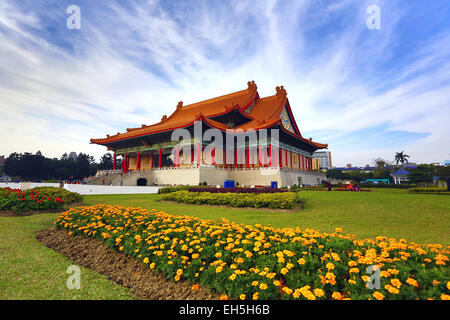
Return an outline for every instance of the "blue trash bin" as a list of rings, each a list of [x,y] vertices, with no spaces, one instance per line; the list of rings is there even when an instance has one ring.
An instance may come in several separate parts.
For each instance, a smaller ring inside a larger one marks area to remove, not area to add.
[[[224,188],[234,188],[235,186],[235,181],[233,180],[225,180],[224,183]]]
[[[277,181],[271,181],[271,188],[277,189]]]

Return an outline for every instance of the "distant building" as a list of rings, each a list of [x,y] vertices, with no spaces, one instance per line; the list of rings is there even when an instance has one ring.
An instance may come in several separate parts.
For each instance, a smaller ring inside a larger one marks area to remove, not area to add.
[[[406,169],[402,168],[401,168],[396,171],[396,172],[391,174],[391,175],[394,179],[394,183],[397,184],[399,184],[407,181],[408,179],[409,172]]]
[[[367,173],[372,172],[375,170],[375,167],[370,167],[372,166],[367,165],[364,167],[352,167],[351,164],[347,164],[347,166],[345,167],[339,167],[333,168],[339,170],[340,170],[345,173],[345,172],[354,171],[358,171]]]
[[[319,151],[313,153],[313,159],[317,159],[319,163],[318,165],[319,169],[331,169],[332,165],[331,156],[331,152],[327,151]]]
[[[69,159],[76,160],[77,158],[77,153],[75,152],[70,152],[69,156],[68,154]]]
[[[0,166],[4,164],[5,160],[5,157],[4,156],[0,156]]]
[[[450,160],[446,160],[445,162],[444,160],[444,164],[443,162],[444,166],[450,166]]]

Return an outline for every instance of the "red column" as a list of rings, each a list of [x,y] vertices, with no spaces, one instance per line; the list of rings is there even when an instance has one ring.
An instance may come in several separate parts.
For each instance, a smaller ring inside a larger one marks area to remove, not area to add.
[[[238,167],[237,150],[237,145],[234,150],[234,167],[236,168]]]
[[[178,167],[179,167],[179,161],[180,163],[179,156],[179,147],[178,145],[176,149],[175,162],[175,166]]]
[[[125,153],[123,161],[124,163],[123,168],[123,172],[126,173],[127,173],[127,167],[128,169],[127,165],[128,157],[127,159],[127,154]]]
[[[250,163],[249,159],[250,161],[249,157],[250,159],[249,154],[249,147],[246,147],[246,168],[249,168],[250,167]]]
[[[258,162],[260,168],[262,165],[262,146],[259,146],[258,149],[259,149],[258,152]]]
[[[113,164],[113,170],[116,170],[116,153],[114,153]]]
[[[302,155],[298,154],[298,160],[299,170],[301,170],[301,156]]]
[[[196,159],[197,163],[197,167],[198,167],[201,161],[201,146],[198,142],[197,147],[197,155]]]
[[[310,171],[313,171],[312,164],[312,159],[310,156],[309,160],[310,166]]]
[[[155,168],[154,167],[154,156],[152,153],[151,158],[151,169]]]
[[[161,168],[162,164],[162,150],[163,149],[159,148],[159,156],[158,163],[158,167]]]
[[[191,165],[193,165],[194,159],[194,147],[192,144],[190,149],[191,151]]]
[[[283,167],[283,150],[280,146],[280,158],[279,160],[280,164],[280,168]]]
[[[269,167],[273,166],[272,165],[272,148],[270,143],[269,145],[268,155],[269,159]]]
[[[138,152],[137,155],[137,170],[140,170],[141,168],[141,161],[140,152]]]
[[[211,152],[211,164],[214,165],[215,165],[215,148],[213,148]]]

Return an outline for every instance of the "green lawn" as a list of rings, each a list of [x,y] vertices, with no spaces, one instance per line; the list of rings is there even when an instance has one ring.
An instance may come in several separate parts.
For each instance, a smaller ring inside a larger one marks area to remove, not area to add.
[[[443,195],[415,194],[408,194],[406,190],[388,189],[374,189],[373,192],[334,192],[304,191],[300,192],[300,199],[305,202],[304,210],[296,212],[271,212],[248,209],[187,205],[183,204],[163,203],[158,202],[160,195],[117,195],[85,196],[85,202],[89,204],[101,203],[128,206],[137,206],[145,208],[155,208],[172,214],[197,216],[203,218],[221,219],[223,217],[240,223],[253,224],[259,223],[265,225],[270,224],[275,227],[307,227],[330,233],[337,227],[343,228],[346,233],[354,234],[362,238],[373,238],[379,235],[397,238],[404,238],[409,241],[421,243],[440,243],[444,245],[450,245],[450,240],[448,236],[450,232],[450,197]]]
[[[110,281],[106,277],[81,266],[81,289],[69,290],[66,285],[67,278],[71,275],[66,273],[67,267],[74,263],[52,250],[47,248],[35,239],[35,235],[42,229],[50,228],[58,214],[54,213],[22,217],[0,217],[0,299],[24,299],[28,300],[35,299],[136,299],[128,290]]]
[[[450,246],[448,235],[450,231],[450,197],[445,195],[407,194],[405,190],[376,189],[372,192],[329,192],[307,191],[300,192],[300,198],[306,203],[303,211],[293,212],[259,211],[255,209],[244,209],[220,207],[198,206],[158,202],[160,195],[129,195],[85,196],[85,203],[90,204],[104,203],[147,208],[154,208],[178,215],[192,215],[204,218],[227,219],[246,224],[271,224],[276,227],[309,227],[325,232],[333,231],[337,227],[342,227],[345,232],[357,235],[362,238],[384,235],[390,237],[401,238],[420,243],[439,243]],[[66,269],[73,262],[47,248],[34,238],[38,231],[51,227],[57,213],[20,217],[0,217],[0,295],[0,299],[135,299],[129,290],[117,285],[98,273],[82,268],[81,285],[81,290],[69,290],[66,286],[67,276]]]

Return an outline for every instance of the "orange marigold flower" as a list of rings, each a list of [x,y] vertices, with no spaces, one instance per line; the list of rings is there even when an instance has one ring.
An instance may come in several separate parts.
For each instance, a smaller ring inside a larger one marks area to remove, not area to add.
[[[374,297],[378,300],[383,300],[385,296],[381,293],[377,291],[373,293],[373,297]]]

